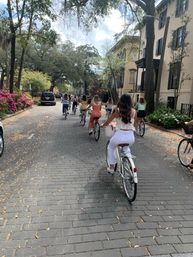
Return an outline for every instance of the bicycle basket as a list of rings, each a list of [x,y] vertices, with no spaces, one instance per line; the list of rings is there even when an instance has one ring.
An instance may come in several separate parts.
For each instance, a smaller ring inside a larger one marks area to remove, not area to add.
[[[188,124],[184,123],[183,126],[184,132],[187,134],[193,134],[193,125],[192,124]]]
[[[109,126],[105,127],[105,135],[106,137],[110,137],[110,138],[114,135],[115,131],[115,130],[112,126]]]

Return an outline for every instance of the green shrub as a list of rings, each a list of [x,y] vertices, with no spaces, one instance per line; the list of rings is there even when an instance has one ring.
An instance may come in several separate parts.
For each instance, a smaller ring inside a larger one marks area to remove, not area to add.
[[[182,124],[186,121],[187,121],[191,120],[189,116],[180,113],[180,112],[172,110],[173,109],[162,107],[164,108],[159,108],[147,117],[150,122],[154,124],[156,124],[163,127],[167,129],[173,129],[182,127]]]

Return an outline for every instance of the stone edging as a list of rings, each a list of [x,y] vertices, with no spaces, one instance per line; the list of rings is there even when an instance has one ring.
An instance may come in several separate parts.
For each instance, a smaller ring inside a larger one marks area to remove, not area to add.
[[[10,118],[17,115],[30,109],[30,108],[34,108],[33,107],[29,107],[29,108],[24,109],[11,114],[7,114],[5,117],[1,118],[0,117],[0,121]]]
[[[152,127],[157,129],[163,131],[175,134],[181,137],[185,138],[184,134],[183,136],[180,129],[178,130],[170,130],[157,125],[147,122],[145,123]]]

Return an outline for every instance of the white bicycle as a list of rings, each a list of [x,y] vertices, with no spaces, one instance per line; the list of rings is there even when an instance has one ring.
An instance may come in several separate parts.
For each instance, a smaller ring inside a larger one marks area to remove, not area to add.
[[[133,160],[133,156],[126,156],[124,152],[124,147],[128,147],[130,145],[126,144],[120,144],[116,146],[115,153],[117,161],[114,171],[116,172],[117,171],[121,177],[122,179],[124,190],[129,202],[133,202],[136,198],[137,192],[137,185],[138,181],[137,170],[135,166],[135,164]],[[106,145],[106,162],[107,160],[107,154],[108,146],[110,141],[109,139]]]

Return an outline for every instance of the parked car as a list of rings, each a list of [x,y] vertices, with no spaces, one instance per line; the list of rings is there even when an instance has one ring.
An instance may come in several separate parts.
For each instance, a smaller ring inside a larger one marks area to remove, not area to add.
[[[0,158],[2,156],[4,149],[4,141],[3,126],[1,122],[0,123]]]
[[[61,92],[57,92],[56,94],[55,92],[55,97],[58,98],[60,98],[61,100],[62,94]]]
[[[56,105],[56,100],[54,95],[53,92],[47,91],[46,92],[42,92],[41,98],[40,101],[41,105]]]

